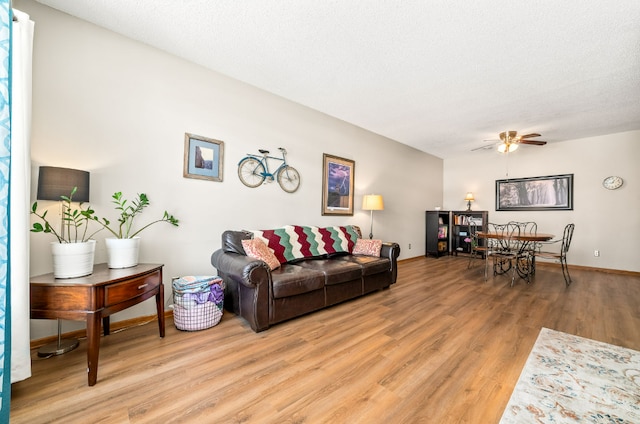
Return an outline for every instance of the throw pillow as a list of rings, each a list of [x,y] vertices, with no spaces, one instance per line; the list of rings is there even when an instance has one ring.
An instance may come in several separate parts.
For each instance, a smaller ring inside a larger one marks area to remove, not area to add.
[[[271,270],[274,270],[280,266],[280,263],[274,254],[261,239],[252,239],[248,240],[242,240],[242,245],[247,255],[247,256],[255,258],[264,261],[268,265]]]
[[[359,238],[356,243],[353,249],[353,255],[362,255],[379,257],[382,245],[382,240],[372,239],[363,239]]]

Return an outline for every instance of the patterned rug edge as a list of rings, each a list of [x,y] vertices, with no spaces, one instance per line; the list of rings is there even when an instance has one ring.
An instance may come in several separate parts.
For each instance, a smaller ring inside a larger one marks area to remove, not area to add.
[[[574,423],[578,422],[599,423],[640,423],[640,352],[630,349],[542,327],[538,335],[501,419],[499,424],[524,423]]]

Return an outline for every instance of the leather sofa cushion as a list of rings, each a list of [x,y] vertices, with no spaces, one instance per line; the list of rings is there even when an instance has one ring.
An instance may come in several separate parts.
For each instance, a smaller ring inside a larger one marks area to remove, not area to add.
[[[363,276],[371,275],[373,274],[382,273],[391,269],[391,264],[389,259],[382,257],[360,256],[355,256],[350,255],[346,256],[343,256],[335,259],[356,263],[362,267],[362,272]]]
[[[339,260],[335,259],[329,259],[311,260],[298,263],[299,266],[306,268],[310,270],[315,270],[323,273],[326,277],[325,284],[328,285],[340,284],[345,282],[355,280],[362,277],[362,268],[359,264],[343,260]]]
[[[281,298],[297,295],[324,288],[325,278],[324,273],[290,264],[283,264],[281,267],[271,272],[273,287],[273,298]]]

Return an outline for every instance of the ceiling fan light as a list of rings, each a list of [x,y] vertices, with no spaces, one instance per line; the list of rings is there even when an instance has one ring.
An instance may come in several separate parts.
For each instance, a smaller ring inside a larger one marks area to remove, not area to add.
[[[498,152],[503,153],[509,153],[515,151],[518,147],[518,145],[514,143],[503,143],[498,146]]]

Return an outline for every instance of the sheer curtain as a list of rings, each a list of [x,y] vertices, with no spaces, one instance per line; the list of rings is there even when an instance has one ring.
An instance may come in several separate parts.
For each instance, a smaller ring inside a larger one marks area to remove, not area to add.
[[[29,236],[30,162],[32,64],[32,54],[34,23],[27,14],[14,9],[12,51],[11,55],[12,63],[11,75],[12,85],[11,108],[11,161],[10,184],[10,271],[11,333],[11,383],[31,377],[30,338],[29,274]]]
[[[10,154],[10,128],[9,121],[10,115],[9,92],[9,68],[11,19],[8,0],[0,0],[0,139],[3,143],[0,143],[0,343],[2,368],[1,373],[0,422],[9,422],[10,395],[11,391],[9,370],[10,366],[11,330],[10,332],[11,319],[10,315],[11,311],[9,299],[10,289],[8,282],[10,270],[8,260],[9,241],[8,232],[9,224],[8,201],[9,186]]]
[[[30,170],[31,77],[31,64],[34,24],[26,14],[16,11],[13,16],[9,0],[0,0],[0,141],[0,227],[0,350],[2,365],[0,403],[0,422],[9,422],[11,387],[10,383],[28,378],[31,374],[29,318],[29,251],[28,236],[29,214]]]

